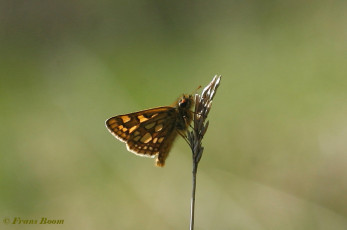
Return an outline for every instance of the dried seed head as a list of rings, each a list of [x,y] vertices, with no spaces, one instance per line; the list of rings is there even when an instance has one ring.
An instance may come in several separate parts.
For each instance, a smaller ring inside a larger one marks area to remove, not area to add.
[[[203,147],[201,146],[201,142],[207,130],[209,124],[206,120],[211,108],[212,104],[212,100],[220,83],[221,77],[216,75],[210,83],[205,87],[200,95],[196,94],[195,97],[195,109],[193,118],[194,122],[193,121],[194,126],[192,131],[188,132],[187,137],[188,135],[188,141],[190,145],[192,150],[194,163],[196,164],[200,161],[203,151]]]

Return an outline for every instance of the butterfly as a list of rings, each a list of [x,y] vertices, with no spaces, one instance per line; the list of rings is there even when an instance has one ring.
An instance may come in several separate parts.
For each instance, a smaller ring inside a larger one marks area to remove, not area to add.
[[[191,109],[194,103],[193,95],[183,95],[171,106],[158,107],[127,114],[115,116],[106,120],[106,126],[110,132],[112,134],[118,139],[126,144],[128,151],[135,153],[136,155],[148,157],[156,158],[156,165],[160,167],[164,166],[170,150],[175,139],[178,133],[185,138],[184,132],[188,129],[193,117],[193,113]]]

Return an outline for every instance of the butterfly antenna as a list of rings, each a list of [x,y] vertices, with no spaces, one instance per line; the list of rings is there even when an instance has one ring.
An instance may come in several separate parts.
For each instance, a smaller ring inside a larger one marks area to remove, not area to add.
[[[197,91],[201,88],[201,85],[199,85],[192,93],[191,95],[195,95]]]

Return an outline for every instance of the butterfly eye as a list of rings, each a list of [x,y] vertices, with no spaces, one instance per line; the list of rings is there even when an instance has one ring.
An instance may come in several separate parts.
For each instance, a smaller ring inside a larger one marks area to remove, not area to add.
[[[179,107],[183,108],[187,106],[187,100],[185,99],[181,99],[179,102]]]

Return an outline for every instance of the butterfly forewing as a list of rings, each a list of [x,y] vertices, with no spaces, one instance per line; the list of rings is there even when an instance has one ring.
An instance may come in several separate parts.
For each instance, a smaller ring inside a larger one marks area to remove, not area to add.
[[[154,157],[162,150],[160,146],[165,146],[165,141],[168,140],[168,134],[173,133],[175,122],[175,108],[171,107],[161,107],[118,116],[110,118],[106,122],[107,127],[112,134],[122,141],[127,143],[128,150],[142,156]]]
[[[190,107],[184,108],[180,108],[177,103],[176,107],[167,106],[150,109],[128,114],[116,116],[111,118],[106,121],[106,125],[109,130],[115,137],[124,142],[126,142],[128,150],[138,155],[142,156],[153,157],[157,156],[156,162],[157,166],[164,166],[164,164],[174,140],[177,135],[177,128],[181,131],[191,123],[191,116]],[[191,100],[190,96],[186,99]]]

